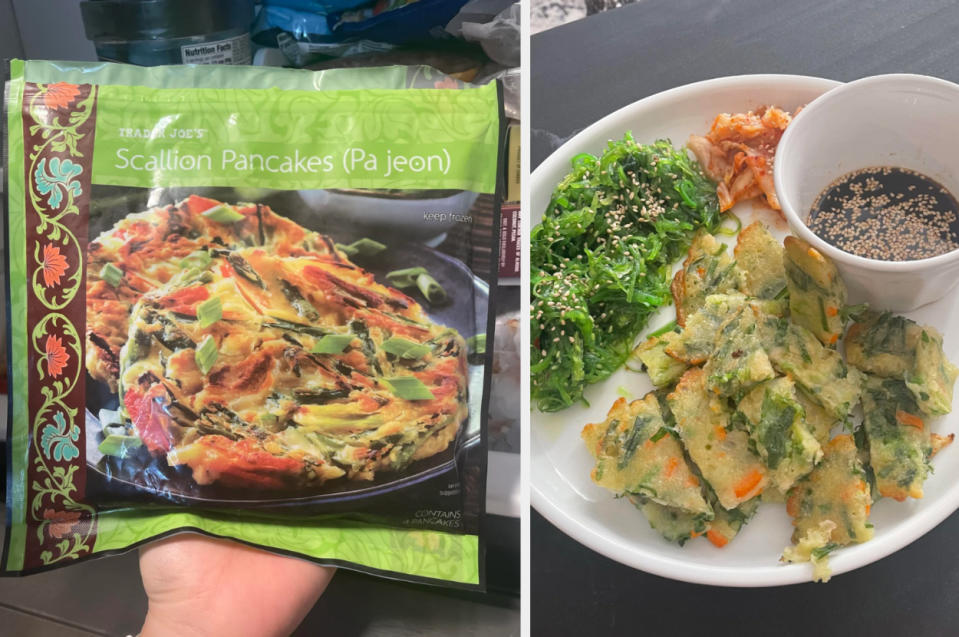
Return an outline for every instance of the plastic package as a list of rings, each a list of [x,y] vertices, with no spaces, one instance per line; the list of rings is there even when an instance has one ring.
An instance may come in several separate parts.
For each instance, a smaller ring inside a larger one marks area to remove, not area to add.
[[[451,227],[470,228],[475,215],[496,211],[504,128],[500,85],[470,87],[451,81],[436,89],[408,90],[424,69],[399,67],[316,72],[255,67],[157,67],[13,60],[6,92],[8,228],[8,304],[11,314],[11,368],[8,425],[7,535],[0,574],[27,574],[129,549],[152,539],[189,529],[316,561],[410,580],[481,589],[490,354],[480,345],[494,334],[489,289],[495,289],[495,242],[437,242]],[[451,203],[427,216],[422,204],[438,199]]]
[[[520,3],[515,3],[496,16],[492,21],[485,23],[464,22],[461,26],[463,39],[480,43],[483,49],[492,60],[505,66],[516,67],[520,66],[520,25],[521,7]]]
[[[465,22],[484,24],[490,22],[503,11],[515,3],[511,0],[469,0],[459,11],[455,17],[445,26],[446,31],[457,37],[462,37],[461,25]]]

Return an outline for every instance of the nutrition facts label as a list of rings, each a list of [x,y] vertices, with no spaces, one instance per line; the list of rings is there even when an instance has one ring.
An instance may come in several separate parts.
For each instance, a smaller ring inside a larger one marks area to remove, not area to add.
[[[181,46],[182,63],[203,64],[218,64],[245,65],[251,63],[250,43],[248,33],[232,38],[199,44]]]

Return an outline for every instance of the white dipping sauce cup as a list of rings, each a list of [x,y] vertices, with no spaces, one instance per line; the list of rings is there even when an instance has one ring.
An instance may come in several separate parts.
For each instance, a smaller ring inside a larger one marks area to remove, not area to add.
[[[905,74],[893,74],[865,78],[834,88],[808,104],[788,126],[778,146],[774,167],[775,189],[791,230],[834,261],[849,289],[850,303],[868,302],[874,308],[905,312],[939,299],[959,282],[959,250],[924,259],[898,262],[863,258],[841,250],[821,239],[806,226],[806,219],[820,193],[835,180],[849,172],[866,167],[889,166],[914,170],[936,180],[955,196],[959,194],[959,85],[933,77]]]

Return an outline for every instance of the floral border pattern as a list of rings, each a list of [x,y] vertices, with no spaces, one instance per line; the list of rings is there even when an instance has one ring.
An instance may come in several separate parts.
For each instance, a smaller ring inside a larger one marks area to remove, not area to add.
[[[96,531],[96,510],[84,501],[85,483],[83,410],[85,386],[83,328],[86,322],[83,289],[96,94],[96,87],[59,82],[52,84],[25,84],[22,105],[25,150],[27,254],[32,256],[27,265],[28,403],[31,441],[26,498],[28,505],[24,569],[30,569],[75,559],[91,552]]]

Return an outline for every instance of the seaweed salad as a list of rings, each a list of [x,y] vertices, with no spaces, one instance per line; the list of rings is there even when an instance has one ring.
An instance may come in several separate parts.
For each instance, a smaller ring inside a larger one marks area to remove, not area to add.
[[[622,140],[611,141],[601,157],[581,153],[572,159],[572,170],[556,188],[540,222],[531,232],[531,395],[540,411],[559,411],[582,399],[586,385],[605,379],[626,362],[636,338],[652,313],[668,302],[671,265],[685,252],[697,228],[715,231],[722,219],[714,185],[684,149],[676,150],[667,139],[642,146],[627,132]]]

